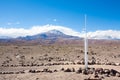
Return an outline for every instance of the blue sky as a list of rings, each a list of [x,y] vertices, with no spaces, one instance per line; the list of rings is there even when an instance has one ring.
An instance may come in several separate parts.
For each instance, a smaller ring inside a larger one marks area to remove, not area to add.
[[[87,14],[87,27],[88,31],[105,30],[111,30],[109,29],[116,30],[120,30],[120,0],[0,0],[0,27],[5,28],[23,28],[27,29],[37,25],[43,25],[50,24],[63,26],[67,27],[79,32],[80,31],[83,29],[84,23],[84,14]]]

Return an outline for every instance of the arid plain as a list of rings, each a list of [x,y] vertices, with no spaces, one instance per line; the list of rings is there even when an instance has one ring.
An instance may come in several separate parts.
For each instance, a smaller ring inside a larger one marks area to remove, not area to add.
[[[59,41],[53,44],[43,44],[31,42],[27,43],[26,42],[14,43],[1,43],[0,46],[0,80],[120,80],[120,41],[118,40],[89,40],[88,53],[89,61],[89,65],[88,65],[90,69],[96,69],[94,70],[100,69],[102,68],[104,72],[103,74],[95,74],[95,71],[87,74],[83,72],[84,66],[84,47],[83,40],[79,40],[77,41]],[[111,75],[111,73],[111,69],[117,72],[115,74]],[[110,71],[109,75],[105,73],[105,70],[109,70],[108,72]],[[80,73],[80,69],[82,70]]]

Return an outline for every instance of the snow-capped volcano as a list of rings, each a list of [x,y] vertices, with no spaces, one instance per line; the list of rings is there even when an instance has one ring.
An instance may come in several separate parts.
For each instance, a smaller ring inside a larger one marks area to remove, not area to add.
[[[36,40],[40,39],[45,40],[51,40],[64,39],[80,39],[80,38],[75,36],[67,35],[60,31],[53,29],[55,30],[51,30],[47,32],[42,33],[35,35],[23,37],[19,37],[16,39],[29,40]]]
[[[13,38],[20,37],[20,36],[23,37],[27,36],[31,36],[46,32],[53,30],[57,30],[67,35],[78,36],[80,35],[80,33],[73,30],[69,28],[62,26],[47,25],[46,25],[42,26],[34,26],[28,29],[20,28],[0,28],[0,36],[8,36]]]
[[[66,35],[75,36],[82,38],[84,37],[84,33],[81,31],[82,32],[78,32],[74,30],[67,27],[61,26],[49,25],[45,25],[43,26],[33,26],[33,27],[29,29],[19,28],[0,28],[0,36],[5,36],[13,38],[21,37],[32,36],[39,34],[45,33],[45,32],[49,33],[60,34],[62,33]],[[87,37],[90,39],[120,39],[120,31],[114,30],[96,30],[98,31],[91,32],[87,32]]]

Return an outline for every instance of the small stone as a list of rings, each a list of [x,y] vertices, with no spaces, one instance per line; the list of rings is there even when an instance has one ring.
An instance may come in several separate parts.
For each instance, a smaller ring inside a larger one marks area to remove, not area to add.
[[[82,73],[82,69],[80,67],[79,70],[78,69],[77,73]]]
[[[39,78],[36,78],[36,80],[39,80]]]
[[[83,74],[88,75],[88,72],[85,68],[82,72]]]
[[[98,74],[95,74],[94,76],[95,78],[99,78]]]
[[[116,73],[116,76],[119,77],[120,77],[120,73]]]

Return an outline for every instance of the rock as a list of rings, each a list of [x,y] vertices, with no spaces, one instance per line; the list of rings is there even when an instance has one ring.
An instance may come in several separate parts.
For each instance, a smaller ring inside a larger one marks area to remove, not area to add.
[[[39,80],[39,78],[36,78],[36,80]]]
[[[88,75],[88,70],[87,69],[83,69],[82,72],[84,75]]]
[[[82,68],[79,68],[77,71],[77,73],[82,73]]]
[[[109,77],[110,71],[109,69],[104,69],[104,73],[105,77]]]
[[[92,56],[91,64],[96,64],[96,59],[93,57]]]
[[[105,74],[104,73],[105,77],[109,77],[109,74]]]
[[[65,71],[64,69],[64,72],[71,72],[73,71],[69,68],[68,67]]]
[[[97,68],[96,70],[95,68],[95,73],[102,74],[104,73],[103,68]]]
[[[54,72],[58,72],[59,71],[55,69]]]
[[[61,71],[64,71],[64,68],[62,68]]]
[[[91,68],[88,70],[88,74],[93,74],[95,72],[95,68]]]
[[[42,70],[44,71],[42,72],[47,72],[49,70],[46,68]]]
[[[76,69],[72,68],[72,72],[75,72],[75,70]]]
[[[111,76],[115,76],[117,72],[116,70],[112,69],[111,68],[110,74]]]
[[[101,75],[100,78],[101,80],[104,79],[103,75],[102,77]]]
[[[80,62],[82,64],[84,64],[85,63],[83,58]]]
[[[97,65],[101,65],[100,61],[96,61],[96,63]]]
[[[83,62],[81,63],[82,62],[77,62],[77,64],[83,64]]]
[[[99,78],[98,74],[96,72],[94,75],[94,78]]]
[[[116,76],[119,77],[120,77],[120,73],[116,73]]]
[[[1,75],[3,73],[1,72],[0,72]]]
[[[120,64],[120,63],[115,63],[115,66],[119,66]]]
[[[108,69],[104,69],[104,73],[106,74],[110,74],[110,70]]]

